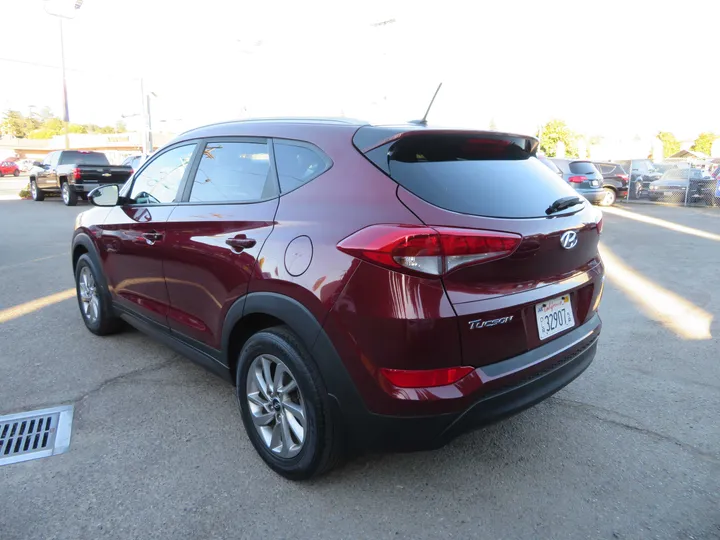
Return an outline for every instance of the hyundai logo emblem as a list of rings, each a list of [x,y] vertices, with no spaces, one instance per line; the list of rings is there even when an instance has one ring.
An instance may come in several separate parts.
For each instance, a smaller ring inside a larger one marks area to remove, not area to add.
[[[564,249],[571,249],[575,247],[578,242],[577,233],[574,231],[567,231],[561,236],[560,243]]]

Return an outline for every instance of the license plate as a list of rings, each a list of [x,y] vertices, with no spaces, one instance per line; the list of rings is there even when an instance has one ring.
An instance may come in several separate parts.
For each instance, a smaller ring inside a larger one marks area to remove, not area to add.
[[[535,305],[538,330],[540,339],[543,340],[567,329],[572,328],[575,324],[569,295],[560,296]]]
[[[598,181],[594,180],[591,181],[591,186],[595,187],[599,185]]]
[[[663,192],[663,195],[666,196],[672,196],[673,194],[674,193],[670,191],[667,191]]]

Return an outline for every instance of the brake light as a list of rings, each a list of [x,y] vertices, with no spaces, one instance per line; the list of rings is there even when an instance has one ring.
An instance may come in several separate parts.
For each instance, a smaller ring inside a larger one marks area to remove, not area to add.
[[[522,239],[520,235],[502,232],[452,228],[397,225],[374,225],[363,229],[342,240],[337,246],[339,250],[354,256],[393,270],[432,276],[440,276],[467,265],[482,263],[506,257],[516,250]]]
[[[627,174],[618,174],[618,177],[624,182],[622,183],[626,183],[630,180],[629,179]]]
[[[407,388],[418,388],[442,386],[452,384],[458,381],[475,370],[472,367],[464,366],[450,368],[427,370],[402,370],[382,368],[380,372],[389,382],[398,387]]]
[[[82,178],[82,173],[81,169],[77,168],[74,168],[73,171],[73,178],[76,180],[78,180]]]
[[[572,176],[567,179],[571,183],[582,183],[586,181],[587,181],[587,177],[583,175],[575,175],[577,176]]]

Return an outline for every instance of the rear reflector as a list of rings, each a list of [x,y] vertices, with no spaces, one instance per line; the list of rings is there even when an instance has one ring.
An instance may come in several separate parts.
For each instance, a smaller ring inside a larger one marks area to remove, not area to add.
[[[627,183],[629,179],[627,174],[618,174],[618,177],[624,182],[622,183]]]
[[[502,232],[452,228],[397,225],[374,225],[361,230],[342,240],[338,245],[338,249],[353,256],[372,262],[393,270],[430,276],[440,276],[467,265],[482,263],[506,257],[516,250],[522,239],[520,235]]]
[[[582,175],[578,175],[576,176],[572,176],[567,179],[571,183],[582,183],[586,181],[587,181],[587,177]]]
[[[398,387],[407,388],[420,388],[441,386],[453,384],[474,371],[474,368],[465,366],[452,368],[428,370],[401,370],[381,368],[380,372],[389,382]]]

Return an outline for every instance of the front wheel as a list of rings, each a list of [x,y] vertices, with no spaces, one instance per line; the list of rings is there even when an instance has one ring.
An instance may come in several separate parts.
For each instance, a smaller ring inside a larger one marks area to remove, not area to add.
[[[88,254],[84,254],[78,260],[75,269],[76,293],[81,314],[86,327],[93,333],[100,336],[114,333],[122,328],[122,321],[113,312],[109,293],[103,282],[100,269]]]
[[[16,169],[13,173],[13,176],[18,177],[20,174],[19,170]]]
[[[340,454],[340,438],[332,416],[328,394],[315,362],[294,333],[282,326],[258,332],[245,343],[239,357],[236,378],[236,391],[246,431],[254,447],[268,466],[281,475],[292,480],[303,480],[327,471],[335,464]]]
[[[77,205],[78,199],[78,195],[70,186],[67,182],[63,182],[61,188],[61,193],[63,202],[67,206],[73,206]]]
[[[39,202],[44,200],[45,196],[43,191],[38,188],[35,180],[30,180],[30,190],[32,199]]]
[[[604,197],[600,203],[600,205],[605,207],[614,205],[616,201],[616,194],[615,190],[609,187],[604,188],[605,193]]]

